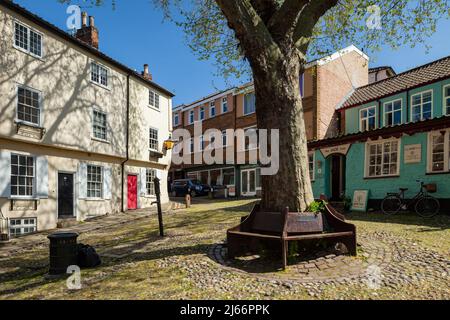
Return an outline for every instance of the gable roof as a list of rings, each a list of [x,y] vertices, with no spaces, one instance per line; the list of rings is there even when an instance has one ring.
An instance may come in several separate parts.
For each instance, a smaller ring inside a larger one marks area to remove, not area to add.
[[[404,72],[391,77],[356,89],[355,91],[345,102],[339,109],[347,108],[363,104],[372,101],[404,91],[445,79],[450,77],[450,56],[448,56],[432,62]]]
[[[45,20],[10,0],[0,0],[0,5],[5,7],[38,25],[43,28],[53,33],[67,41],[75,45],[101,59],[107,62],[126,73],[151,86],[170,97],[174,97],[174,94],[156,83],[143,77],[140,73],[128,67],[80,40]]]

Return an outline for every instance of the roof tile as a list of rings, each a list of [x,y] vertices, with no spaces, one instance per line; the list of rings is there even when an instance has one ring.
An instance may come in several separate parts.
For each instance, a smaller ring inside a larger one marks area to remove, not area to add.
[[[369,102],[383,97],[391,95],[422,85],[450,77],[450,56],[449,56],[430,63],[407,71],[386,79],[356,89],[354,93],[345,102],[340,109],[354,106]]]

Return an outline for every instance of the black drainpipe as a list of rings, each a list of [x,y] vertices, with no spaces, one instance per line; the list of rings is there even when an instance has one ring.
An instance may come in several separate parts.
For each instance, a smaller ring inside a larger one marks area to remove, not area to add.
[[[129,159],[129,124],[130,102],[130,75],[127,75],[127,88],[126,109],[127,107],[126,116],[126,160],[121,163],[121,180],[122,178],[121,185],[121,204],[122,212],[125,212],[124,191],[125,166]]]

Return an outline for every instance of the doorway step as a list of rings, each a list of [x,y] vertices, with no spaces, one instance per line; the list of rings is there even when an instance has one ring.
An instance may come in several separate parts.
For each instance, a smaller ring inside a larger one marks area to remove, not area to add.
[[[79,224],[79,223],[75,217],[70,217],[66,218],[59,218],[57,224],[57,228],[60,229],[68,228],[76,225]]]

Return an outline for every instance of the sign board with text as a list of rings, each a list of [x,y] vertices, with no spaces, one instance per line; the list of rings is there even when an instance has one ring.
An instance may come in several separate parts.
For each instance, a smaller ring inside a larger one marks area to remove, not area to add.
[[[420,163],[422,158],[422,145],[420,144],[415,144],[413,145],[405,145],[404,148],[404,163],[407,164]]]
[[[347,155],[348,152],[351,145],[349,144],[344,144],[346,145],[335,146],[327,148],[321,149],[321,152],[324,157],[325,158],[326,158],[332,154],[338,154]]]
[[[352,204],[352,209],[350,210],[354,211],[367,212],[368,201],[369,195],[369,190],[355,190],[354,193]]]

